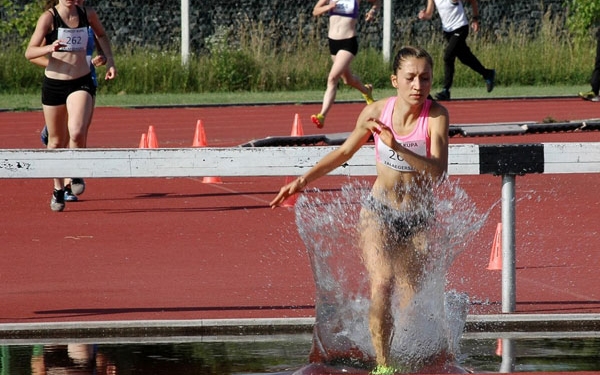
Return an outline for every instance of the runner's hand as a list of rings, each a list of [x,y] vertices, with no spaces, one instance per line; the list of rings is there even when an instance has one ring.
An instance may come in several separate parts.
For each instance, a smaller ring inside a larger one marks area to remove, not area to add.
[[[389,147],[395,150],[399,145],[395,138],[393,133],[390,127],[385,124],[378,119],[374,118],[369,118],[367,121],[370,123],[369,128],[372,133],[377,133],[382,141]]]
[[[303,177],[299,177],[281,188],[278,194],[270,203],[271,208],[273,209],[282,204],[287,198],[300,191],[306,186],[306,181]]]

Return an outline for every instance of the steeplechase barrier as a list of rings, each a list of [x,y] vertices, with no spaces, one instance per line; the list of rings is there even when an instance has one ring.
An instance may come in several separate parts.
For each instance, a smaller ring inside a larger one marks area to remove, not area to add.
[[[344,139],[345,133],[331,136],[277,137],[253,141],[238,147],[218,148],[205,147],[193,148],[123,149],[60,149],[56,150],[22,149],[0,149],[0,178],[21,179],[77,176],[83,178],[122,178],[228,176],[286,176],[303,174]],[[553,143],[480,145],[472,144],[454,144],[449,146],[449,166],[448,171],[450,175],[473,175],[490,174],[502,177],[502,313],[513,313],[516,307],[515,188],[516,176],[534,173],[554,174],[565,173],[600,173],[600,142],[584,143]],[[364,176],[375,176],[374,145],[365,145],[348,162],[330,173],[331,175]],[[315,144],[324,143],[329,145],[305,147],[297,144]]]

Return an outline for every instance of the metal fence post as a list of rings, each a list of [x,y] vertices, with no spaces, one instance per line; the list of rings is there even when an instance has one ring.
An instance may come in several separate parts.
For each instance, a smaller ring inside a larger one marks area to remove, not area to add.
[[[502,243],[502,313],[511,313],[515,311],[516,307],[516,289],[515,232],[515,208],[516,204],[515,193],[515,184],[516,176],[513,174],[506,174],[502,176]]]

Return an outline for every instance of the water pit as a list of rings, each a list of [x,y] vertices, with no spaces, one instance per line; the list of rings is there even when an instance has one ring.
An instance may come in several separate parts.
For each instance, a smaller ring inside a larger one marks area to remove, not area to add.
[[[308,354],[311,347],[312,335],[308,333],[287,334],[228,336],[152,337],[131,337],[119,339],[58,339],[3,341],[1,348],[0,374],[81,374],[176,374],[180,375],[217,374],[221,375],[236,374],[269,374],[290,375],[308,364]],[[584,332],[535,332],[499,333],[465,333],[460,341],[459,366],[476,373],[495,372],[517,372],[600,371],[600,331]]]

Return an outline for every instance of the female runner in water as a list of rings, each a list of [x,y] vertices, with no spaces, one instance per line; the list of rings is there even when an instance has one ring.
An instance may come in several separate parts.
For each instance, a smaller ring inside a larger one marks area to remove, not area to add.
[[[426,230],[433,217],[431,201],[431,185],[446,176],[448,162],[449,118],[446,108],[429,98],[433,76],[433,62],[429,53],[420,48],[407,46],[400,49],[394,60],[391,82],[398,94],[365,107],[359,116],[354,130],[340,147],[325,156],[305,174],[281,188],[278,194],[270,203],[272,209],[278,206],[288,197],[299,192],[312,182],[347,162],[370,138],[374,137],[377,176],[370,196],[361,209],[359,233],[363,259],[370,278],[370,296],[369,327],[375,351],[377,367],[373,370],[373,374],[386,374],[395,372],[390,356],[390,349],[393,333],[393,295],[396,291],[400,297],[400,308],[405,307],[412,299],[420,283],[427,257]]]

